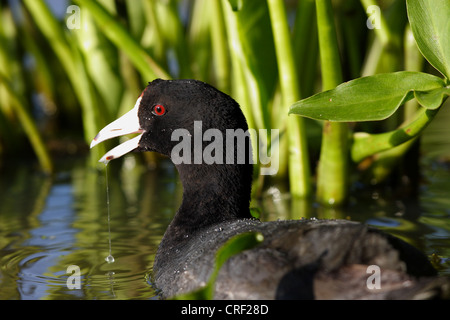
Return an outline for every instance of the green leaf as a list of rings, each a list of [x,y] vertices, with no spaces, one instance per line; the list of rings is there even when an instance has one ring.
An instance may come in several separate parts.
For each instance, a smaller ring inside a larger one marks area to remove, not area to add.
[[[26,133],[40,163],[43,170],[47,173],[51,173],[53,170],[53,165],[52,160],[39,130],[28,110],[27,102],[22,95],[16,93],[13,88],[12,82],[0,72],[0,82],[9,94],[12,101],[12,105],[17,116]]]
[[[107,119],[111,119],[116,116],[122,94],[122,84],[118,75],[119,73],[116,66],[117,60],[115,49],[102,35],[95,24],[92,17],[87,10],[83,14],[83,27],[72,33],[78,42],[78,47],[83,57],[86,71],[102,98],[105,104],[105,112],[107,109],[109,116]]]
[[[450,96],[450,87],[446,87],[442,88],[438,88],[430,91],[423,92],[421,91],[417,91],[414,93],[415,97],[420,104],[426,108],[429,109],[433,110],[439,108],[447,97]]]
[[[212,273],[205,287],[203,287],[193,292],[179,295],[174,297],[175,300],[186,300],[213,299],[215,282],[220,269],[227,260],[233,256],[245,250],[251,249],[262,242],[264,238],[262,234],[258,232],[247,232],[235,236],[228,240],[216,253],[215,265]]]
[[[388,73],[359,78],[342,84],[334,89],[320,93],[303,100],[298,101],[291,106],[289,113],[291,113],[320,120],[339,121],[345,121],[349,122],[358,121],[374,121],[386,119],[394,113],[398,108],[401,105],[414,97],[413,91],[428,91],[445,87],[445,81],[438,77],[424,73],[403,71],[405,72]]]
[[[231,58],[234,65],[239,71],[243,73],[245,80],[233,84],[234,87],[239,86],[246,89],[251,107],[251,117],[248,112],[244,112],[248,119],[253,120],[254,128],[266,128],[270,127],[270,114],[264,108],[269,102],[272,95],[276,89],[278,71],[277,64],[267,62],[276,60],[276,55],[273,43],[273,37],[268,7],[265,1],[253,0],[246,0],[241,3],[238,11],[231,11],[231,3],[224,5],[224,12],[227,23],[227,30],[229,38],[229,46],[231,49]]]
[[[23,2],[36,24],[48,41],[59,60],[76,94],[81,106],[84,130],[84,138],[88,144],[103,125],[103,118],[99,116],[99,109],[96,105],[95,95],[80,52],[80,48],[77,45],[77,41],[70,41],[68,37],[44,0],[24,0]],[[97,163],[98,157],[105,152],[105,147],[101,146],[98,150],[90,153],[93,163]]]
[[[408,16],[415,39],[420,50],[424,57],[438,70],[447,78],[450,78],[450,1],[446,0],[407,0],[407,4]]]

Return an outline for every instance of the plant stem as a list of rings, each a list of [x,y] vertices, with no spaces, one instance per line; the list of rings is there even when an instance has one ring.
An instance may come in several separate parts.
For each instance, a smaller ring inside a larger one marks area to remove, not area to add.
[[[298,71],[298,77],[300,85],[300,94],[301,98],[306,98],[314,93],[314,89],[315,81],[311,81],[315,78],[317,70],[317,62],[318,46],[316,17],[315,8],[315,0],[300,0],[298,6],[296,19],[293,31],[293,49]]]
[[[75,37],[78,42],[77,46],[82,54],[85,65],[85,69],[103,100],[105,105],[103,112],[109,116],[105,118],[110,119],[114,118],[117,114],[122,93],[122,84],[113,67],[113,59],[110,58],[113,54],[114,47],[105,45],[105,40],[98,31],[98,29],[90,13],[87,11],[83,13],[83,27],[74,32]]]
[[[91,82],[84,66],[79,49],[76,45],[76,41],[68,42],[62,28],[43,0],[24,0],[24,3],[38,26],[49,42],[62,65],[80,102],[82,109],[85,142],[89,143],[104,124],[99,123],[103,118],[99,116],[99,108],[97,107]],[[105,153],[105,147],[103,146],[91,152],[92,165],[100,158],[100,153]]]
[[[320,55],[321,69],[323,78],[322,81],[323,91],[333,89],[342,82],[342,73],[340,57],[335,27],[331,0],[316,0],[316,6],[318,30]]]
[[[404,43],[404,67],[406,71],[414,71],[421,72],[423,67],[424,62],[424,58],[421,54],[418,48],[415,40],[410,26],[408,25],[405,30]],[[416,113],[419,108],[419,106],[416,99],[405,102],[404,120],[410,120]]]
[[[318,170],[317,193],[318,201],[324,204],[341,204],[346,200],[348,188],[348,123],[328,122],[324,123],[320,159]],[[334,88],[342,82],[342,74],[340,58],[333,16],[332,6],[330,0],[316,0],[317,17],[320,53],[321,67],[323,86],[323,91]]]
[[[129,34],[125,28],[98,3],[96,1],[76,0],[76,3],[90,11],[93,17],[106,36],[119,48],[123,50],[127,54],[134,65],[141,73],[147,82],[158,77],[169,79],[170,77],[166,71],[161,68]]]
[[[381,13],[375,17],[378,19],[379,25],[379,27],[374,28],[374,32],[376,33],[377,37],[381,42],[381,45],[384,47],[391,43],[392,43],[394,38],[388,25],[384,17]],[[369,7],[377,7],[381,11],[380,7],[377,2],[376,0],[361,0],[361,3],[363,7],[367,14],[369,14],[367,11]]]
[[[230,58],[232,71],[231,88],[234,97],[240,104],[248,123],[249,128],[257,128],[262,126],[257,117],[253,115],[250,95],[245,73],[249,71],[245,67],[245,63],[241,62],[245,57],[238,33],[238,24],[236,16],[229,7],[228,0],[222,0],[222,6],[227,34],[228,45],[230,49]]]
[[[367,58],[361,71],[361,76],[367,76],[379,73],[386,73],[402,70],[401,60],[398,58],[401,57],[401,34],[403,33],[403,29],[398,27],[402,24],[400,16],[402,9],[402,4],[392,4],[390,18],[388,20],[382,12],[376,0],[360,0],[363,8],[366,12],[369,19],[375,18],[378,25],[373,29],[372,29],[376,36],[368,52]],[[378,8],[379,14],[373,11],[368,10],[369,7]]]
[[[213,58],[215,63],[214,68],[216,75],[217,86],[224,92],[229,94],[231,90],[230,85],[230,67],[229,56],[227,46],[227,40],[222,4],[220,0],[212,0],[211,7],[212,12],[211,13],[213,17],[211,24],[211,37]]]
[[[418,112],[417,118],[412,122],[396,130],[379,134],[369,134],[365,133],[355,134],[351,153],[353,161],[358,162],[367,157],[382,151],[387,150],[400,145],[408,141],[417,137],[425,129],[435,116],[440,108],[432,110],[430,109],[421,108]],[[367,146],[373,146],[370,148]]]
[[[274,38],[279,74],[283,105],[289,106],[300,99],[299,83],[293,55],[293,51],[287,19],[285,6],[283,0],[268,0],[269,11]],[[288,117],[287,130],[289,148],[288,153],[289,178],[291,195],[298,197],[304,197],[309,196],[311,192],[310,173],[306,135],[303,118],[299,117]]]
[[[249,128],[263,128],[262,117],[258,117],[257,107],[252,107],[252,101],[249,81],[246,80],[251,76],[251,72],[248,68],[245,62],[246,55],[244,53],[238,30],[238,23],[236,15],[232,10],[227,0],[223,0],[217,5],[222,7],[224,23],[227,33],[228,46],[230,49],[231,75],[230,91],[232,92],[233,96],[240,104],[247,121]],[[257,150],[256,140],[252,137],[252,146],[253,150]],[[254,163],[258,165],[258,154],[254,152]]]

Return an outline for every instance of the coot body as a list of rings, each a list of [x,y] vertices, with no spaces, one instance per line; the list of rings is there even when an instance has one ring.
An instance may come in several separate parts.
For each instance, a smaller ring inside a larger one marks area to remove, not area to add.
[[[432,276],[436,273],[423,254],[404,242],[359,223],[343,220],[322,220],[310,219],[264,222],[248,219],[239,219],[213,225],[188,236],[180,243],[172,244],[162,241],[154,265],[154,282],[165,298],[192,291],[202,286],[207,282],[213,268],[215,254],[218,248],[234,235],[250,231],[262,232],[264,239],[263,244],[230,258],[220,270],[216,283],[215,299],[402,299],[429,298],[439,293],[434,290],[435,283],[433,278],[418,280],[412,275],[423,276]],[[367,284],[372,272],[371,265],[379,266],[381,290]]]

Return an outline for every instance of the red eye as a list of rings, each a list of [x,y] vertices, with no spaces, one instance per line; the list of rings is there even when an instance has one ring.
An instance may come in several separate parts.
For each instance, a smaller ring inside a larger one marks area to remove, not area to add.
[[[155,105],[152,110],[153,114],[158,115],[156,116],[161,116],[165,114],[166,110],[164,106],[160,105]]]

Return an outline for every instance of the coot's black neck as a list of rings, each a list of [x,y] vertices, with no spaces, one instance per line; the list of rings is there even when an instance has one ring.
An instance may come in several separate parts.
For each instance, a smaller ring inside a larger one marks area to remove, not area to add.
[[[252,164],[181,164],[176,166],[183,186],[183,199],[180,207],[164,236],[163,243],[173,245],[188,238],[204,228],[220,222],[236,219],[251,218],[249,207],[252,178]]]

